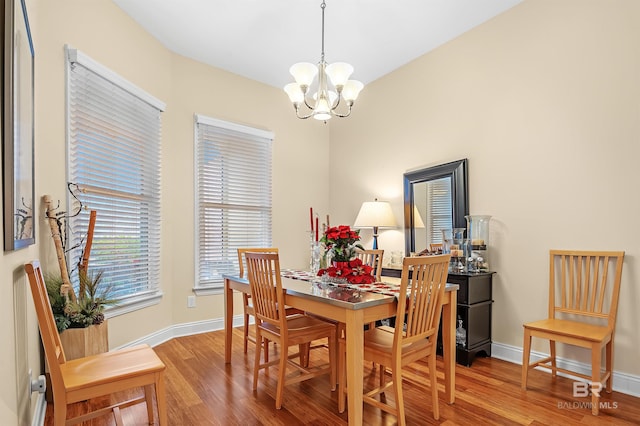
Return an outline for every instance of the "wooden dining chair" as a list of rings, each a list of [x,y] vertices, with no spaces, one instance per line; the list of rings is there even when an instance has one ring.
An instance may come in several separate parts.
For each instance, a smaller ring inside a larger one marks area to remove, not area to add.
[[[255,317],[256,342],[264,338],[280,344],[281,349],[279,359],[260,364],[261,345],[256,345],[254,369],[253,391],[257,390],[259,371],[277,363],[279,370],[275,404],[277,409],[282,408],[283,390],[286,385],[303,381],[325,374],[329,374],[331,389],[335,389],[336,382],[335,359],[335,325],[303,314],[286,315],[285,306],[285,294],[282,286],[278,253],[268,253],[246,252],[245,256]],[[326,339],[329,352],[329,366],[307,367],[303,365],[306,360],[300,354],[313,341]],[[299,348],[300,352],[288,355],[288,348],[295,345]],[[287,366],[293,366],[298,372],[287,376]],[[300,363],[295,363],[294,358],[299,358]]]
[[[154,423],[153,402],[153,393],[155,389],[159,425],[167,425],[167,409],[165,401],[164,372],[166,367],[149,345],[141,345],[67,361],[56,326],[39,261],[35,260],[24,265],[29,281],[52,385],[54,426],[69,425],[82,422],[112,412],[118,425],[123,425],[120,409],[146,401],[149,425]],[[144,395],[133,399],[117,402],[113,404],[73,418],[67,418],[67,406],[73,403],[140,387],[143,389]]]
[[[430,243],[429,246],[429,252],[432,253],[438,253],[442,252],[443,248],[443,243]]]
[[[373,268],[372,273],[376,282],[380,282],[381,278],[384,250],[380,249],[366,249],[362,250],[358,249],[355,253],[356,257],[360,259],[362,263]],[[338,332],[338,339],[344,332],[344,324],[338,324],[337,334]],[[367,325],[371,328],[376,326],[376,322],[372,322]],[[342,361],[342,356],[337,363],[339,368]]]
[[[523,324],[524,334],[522,376],[521,389],[526,390],[529,370],[538,366],[551,370],[552,378],[556,377],[557,371],[588,380],[592,385],[592,415],[599,415],[599,392],[601,388],[606,389],[609,394],[612,390],[612,380],[614,352],[614,336],[624,256],[624,251],[586,251],[550,250],[550,261],[548,319]],[[556,342],[587,348],[591,351],[591,376],[558,367],[556,361]],[[529,364],[532,336],[549,340],[551,356]],[[601,372],[602,348],[605,348],[605,372]]]
[[[366,249],[364,250],[356,250],[355,254],[364,264],[369,266],[373,268],[373,274],[377,283],[381,281],[381,276],[383,261],[384,250],[380,249]]]
[[[253,306],[250,300],[250,294],[242,293],[243,301],[243,325],[244,353],[247,354],[248,348],[248,343],[251,342],[255,344],[255,338],[249,334],[249,316],[255,316]],[[239,270],[239,277],[244,279],[244,271],[246,262],[243,254],[247,252],[278,253],[278,248],[272,248],[238,248],[237,250]],[[265,361],[268,361],[269,352],[268,348],[270,342],[264,341],[264,353]]]
[[[444,298],[450,254],[433,256],[407,257],[403,258],[403,266],[396,318],[406,318],[405,322],[397,321],[395,327],[378,327],[366,331],[364,337],[364,360],[380,365],[379,382],[376,388],[364,393],[363,401],[396,416],[398,425],[406,425],[402,384],[402,368],[410,363],[426,358],[428,365],[434,419],[439,419],[436,367],[436,358],[437,336]],[[344,368],[339,373],[339,410],[344,408]],[[386,398],[382,396],[388,388],[393,388],[395,406],[386,403]],[[386,382],[386,370],[391,369],[391,381]],[[381,394],[379,401],[374,397]],[[404,301],[401,295],[406,295]]]

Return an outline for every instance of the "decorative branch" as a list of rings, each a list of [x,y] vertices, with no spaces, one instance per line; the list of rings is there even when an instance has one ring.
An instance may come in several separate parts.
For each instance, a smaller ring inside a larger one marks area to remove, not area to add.
[[[57,207],[53,208],[51,195],[42,196],[46,206],[46,214],[52,234],[62,278],[63,283],[61,287],[61,293],[74,302],[76,302],[76,296],[70,281],[68,272],[63,244],[60,231],[62,227],[62,223],[55,211]]]

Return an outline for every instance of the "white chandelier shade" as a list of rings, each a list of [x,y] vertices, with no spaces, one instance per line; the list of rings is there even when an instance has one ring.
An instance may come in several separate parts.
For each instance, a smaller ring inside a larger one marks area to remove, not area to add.
[[[324,12],[326,6],[324,0],[321,5],[322,13],[322,49],[320,62],[316,65],[306,62],[297,63],[290,67],[290,72],[296,83],[290,83],[283,87],[295,109],[298,118],[305,119],[313,116],[316,120],[329,120],[332,116],[343,117],[349,116],[353,105],[364,85],[360,81],[348,79],[355,69],[349,64],[342,62],[327,64],[324,59]],[[317,77],[317,90],[315,85],[314,92],[310,95],[310,89]]]

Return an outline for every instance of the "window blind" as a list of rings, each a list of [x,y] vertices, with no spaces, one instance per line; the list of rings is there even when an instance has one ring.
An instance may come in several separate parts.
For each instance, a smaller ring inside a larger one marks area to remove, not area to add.
[[[427,189],[427,221],[428,237],[427,246],[431,243],[442,243],[442,229],[452,229],[452,220],[453,216],[452,207],[453,202],[452,198],[451,179],[447,177],[428,182]]]
[[[243,247],[270,247],[272,243],[272,182],[271,175],[273,134],[265,131],[196,115],[195,125],[197,206],[196,249],[197,255],[196,288],[222,288],[224,274],[238,274],[237,249]]]
[[[68,179],[83,190],[75,195],[88,210],[96,210],[97,217],[89,262],[89,272],[103,271],[102,281],[112,288],[114,298],[119,300],[120,305],[155,296],[159,293],[160,249],[160,163],[161,115],[164,105],[117,75],[74,49],[68,49],[67,85]],[[69,219],[69,264],[74,279],[77,284],[77,264],[82,255],[89,219],[89,211],[83,211]]]

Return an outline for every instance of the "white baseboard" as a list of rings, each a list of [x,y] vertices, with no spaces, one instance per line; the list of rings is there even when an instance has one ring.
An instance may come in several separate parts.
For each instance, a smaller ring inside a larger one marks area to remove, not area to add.
[[[613,371],[613,390],[640,398],[640,377],[625,373]],[[494,342],[492,345],[492,357],[522,365],[523,348]],[[590,364],[583,363],[572,360],[561,358],[557,358],[558,367],[578,372],[579,373],[589,375],[591,374],[591,368]],[[548,356],[548,354],[534,351],[531,351],[531,362],[540,360]],[[584,379],[575,377],[559,372],[558,375],[576,378],[577,380],[584,381]]]

